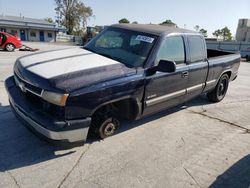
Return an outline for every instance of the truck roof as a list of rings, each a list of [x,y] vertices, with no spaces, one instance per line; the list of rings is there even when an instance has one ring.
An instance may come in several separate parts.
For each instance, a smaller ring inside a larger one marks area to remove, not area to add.
[[[159,36],[163,34],[178,33],[194,33],[198,34],[197,32],[185,29],[168,26],[164,25],[148,24],[115,24],[110,26],[112,27],[125,29],[134,30],[132,31],[137,31],[146,33]]]

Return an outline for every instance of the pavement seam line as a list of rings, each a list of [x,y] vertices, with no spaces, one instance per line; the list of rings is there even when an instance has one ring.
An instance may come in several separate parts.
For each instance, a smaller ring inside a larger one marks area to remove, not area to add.
[[[184,167],[183,168],[185,171],[191,178],[198,186],[199,187],[201,188],[200,184],[198,182],[190,172]]]
[[[88,145],[86,150],[82,152],[79,158],[78,158],[76,162],[71,169],[66,175],[65,177],[64,175],[64,177],[57,187],[57,188],[61,188],[61,187],[63,184],[67,179],[72,172],[79,163],[83,156],[87,151],[89,149],[90,145]]]
[[[227,121],[219,118],[208,115],[204,113],[205,111],[206,113],[206,110],[203,112],[198,112],[188,109],[185,109],[188,111],[192,113],[201,115],[206,117],[212,119],[219,121],[232,126],[236,127],[240,129],[242,129],[246,132],[244,133],[250,133],[250,129],[247,128],[240,125],[236,124],[232,122]]]
[[[21,187],[14,176],[10,171],[6,170],[6,167],[2,162],[1,160],[0,163],[1,161],[0,165],[5,167],[3,167],[4,173],[8,174],[13,181],[14,181],[15,185],[19,188]]]
[[[18,183],[16,179],[12,174],[11,172],[7,171],[7,172],[11,178],[14,182],[17,187],[20,188],[21,187]]]

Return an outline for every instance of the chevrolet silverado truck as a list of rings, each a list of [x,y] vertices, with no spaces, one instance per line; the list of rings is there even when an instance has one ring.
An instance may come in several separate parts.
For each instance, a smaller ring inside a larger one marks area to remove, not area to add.
[[[204,38],[200,33],[178,28],[156,25],[124,24],[117,24],[108,27],[83,47],[72,48],[32,54],[17,59],[14,66],[14,75],[5,80],[5,86],[8,92],[10,105],[17,117],[31,129],[50,140],[72,143],[86,141],[89,130],[96,133],[103,139],[114,134],[118,128],[121,120],[135,120],[185,102],[202,94],[207,94],[209,101],[218,102],[225,97],[229,83],[237,77],[238,70],[240,63],[240,55],[222,51],[207,50]]]

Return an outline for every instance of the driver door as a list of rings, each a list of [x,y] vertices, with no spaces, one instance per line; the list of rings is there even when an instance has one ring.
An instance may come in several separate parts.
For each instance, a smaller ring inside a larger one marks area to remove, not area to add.
[[[1,48],[3,40],[3,35],[4,34],[0,33],[0,48]]]
[[[160,111],[169,107],[174,106],[183,102],[186,94],[186,90],[188,82],[188,66],[186,65],[185,48],[184,41],[182,36],[170,36],[172,37],[167,37],[163,40],[161,45],[157,54],[156,61],[158,65],[160,60],[164,60],[173,61],[176,63],[176,71],[172,73],[157,72],[153,75],[146,77],[146,82],[147,84],[145,90],[144,106],[144,110],[143,115],[146,115]]]

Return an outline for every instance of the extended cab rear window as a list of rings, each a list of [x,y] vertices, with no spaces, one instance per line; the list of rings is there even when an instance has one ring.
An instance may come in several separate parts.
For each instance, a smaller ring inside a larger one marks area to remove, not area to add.
[[[188,40],[190,52],[190,55],[191,63],[202,61],[206,58],[205,49],[205,44],[203,39],[201,38],[203,37],[197,36],[188,36]]]

